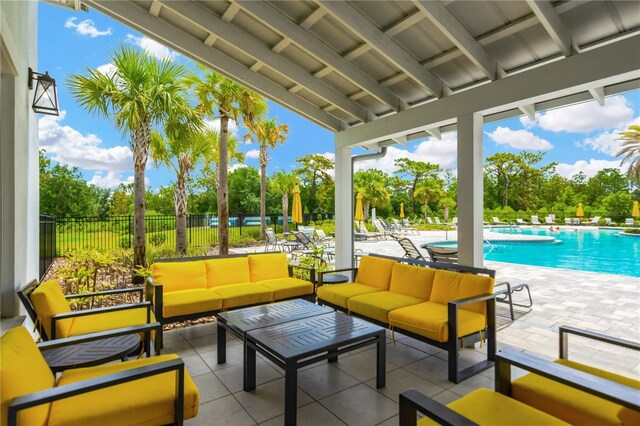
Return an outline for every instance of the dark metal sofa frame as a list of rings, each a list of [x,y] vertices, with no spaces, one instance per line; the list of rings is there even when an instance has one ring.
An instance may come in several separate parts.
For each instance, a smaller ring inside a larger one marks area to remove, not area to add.
[[[459,383],[482,371],[489,369],[494,365],[494,355],[497,349],[495,302],[495,296],[492,292],[472,297],[448,302],[448,342],[440,342],[398,327],[394,328],[395,331],[444,350],[448,351],[448,380],[454,383]],[[487,327],[484,331],[487,339],[487,359],[459,371],[458,351],[462,346],[464,338],[469,345],[479,340],[477,333],[465,336],[458,336],[458,309],[463,306],[484,301],[487,307]],[[495,270],[480,268],[448,263],[430,262],[416,259],[402,258],[374,254],[370,254],[370,256],[388,259],[413,265],[463,273],[480,274],[495,278]],[[318,287],[323,284],[322,275],[329,273],[352,272],[354,281],[359,268],[345,268],[331,271],[319,271]],[[328,306],[340,311],[347,312],[345,308],[318,298],[318,303]],[[350,312],[350,314],[361,317],[376,324],[387,327],[388,323],[383,323],[367,317]]]

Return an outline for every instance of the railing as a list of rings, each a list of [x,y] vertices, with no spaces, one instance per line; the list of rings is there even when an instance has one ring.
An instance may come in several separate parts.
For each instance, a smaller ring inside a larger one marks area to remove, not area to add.
[[[133,247],[133,215],[125,216],[57,218],[53,218],[52,250],[53,257],[62,255],[69,250],[94,248],[104,250]],[[191,247],[204,247],[218,244],[218,217],[211,214],[188,214],[186,228],[187,244]],[[147,246],[175,246],[176,238],[176,217],[172,215],[147,215],[145,219]],[[242,242],[242,237],[247,236],[260,239],[259,233],[260,215],[229,215],[229,237],[232,244],[236,241]],[[282,215],[270,214],[265,216],[267,225],[273,228],[278,232],[282,232],[283,219]],[[333,219],[334,214],[303,214],[303,223],[307,224],[311,221]],[[43,222],[41,215],[41,232],[47,221]],[[41,263],[43,258],[41,249]],[[289,218],[291,228],[291,216]]]
[[[39,276],[41,280],[44,277],[56,257],[56,217],[45,215],[40,215],[40,230],[39,253]]]

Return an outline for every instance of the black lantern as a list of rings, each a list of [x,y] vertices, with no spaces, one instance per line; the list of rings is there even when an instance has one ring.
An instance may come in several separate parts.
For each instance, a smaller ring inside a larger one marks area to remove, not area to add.
[[[29,84],[29,89],[33,90],[33,81],[36,80],[35,92],[32,107],[35,113],[39,113],[58,116],[59,114],[58,95],[55,80],[49,76],[48,71],[44,74],[38,73],[29,68],[29,76],[28,80]]]

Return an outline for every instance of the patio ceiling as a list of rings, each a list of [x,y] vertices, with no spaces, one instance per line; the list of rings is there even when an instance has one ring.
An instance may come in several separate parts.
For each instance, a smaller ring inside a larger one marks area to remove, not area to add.
[[[218,71],[337,134],[337,146],[379,145],[406,141],[430,135],[437,136],[455,126],[457,114],[475,99],[474,110],[483,112],[486,121],[525,113],[531,116],[538,110],[594,98],[603,104],[604,96],[640,87],[640,1],[587,2],[583,1],[551,2],[544,0],[514,1],[297,1],[176,1],[154,0],[110,1],[84,0],[85,4],[114,18],[190,58]]]

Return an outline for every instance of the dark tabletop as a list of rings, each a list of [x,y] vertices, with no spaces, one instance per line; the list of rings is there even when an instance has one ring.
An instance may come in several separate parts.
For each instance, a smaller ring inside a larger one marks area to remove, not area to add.
[[[360,341],[364,338],[385,332],[384,328],[378,326],[340,312],[332,312],[326,314],[284,323],[254,330],[247,333],[249,339],[266,347],[271,351],[283,358],[289,358],[310,355],[317,352]]]
[[[339,274],[323,274],[322,279],[323,284],[330,284],[345,283],[349,281],[349,277],[345,275]]]
[[[109,338],[63,346],[49,349],[42,349],[42,354],[53,372],[64,371],[66,369],[99,365],[110,361],[119,359],[131,353],[139,346],[141,341],[138,334],[129,334]]]
[[[291,300],[230,311],[221,313],[217,315],[218,319],[223,322],[229,327],[241,333],[260,328],[323,314],[333,312],[332,309],[312,303],[303,299],[295,299]]]

